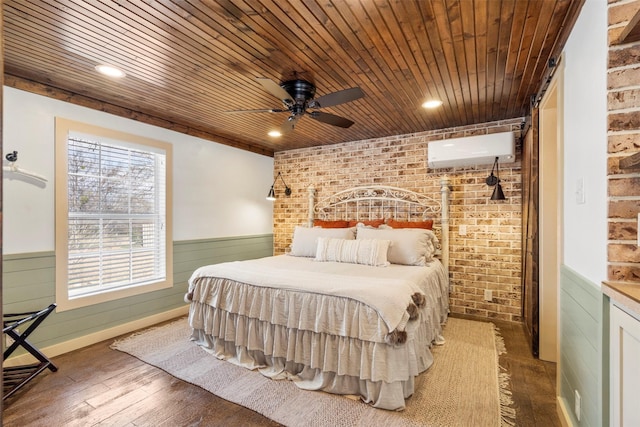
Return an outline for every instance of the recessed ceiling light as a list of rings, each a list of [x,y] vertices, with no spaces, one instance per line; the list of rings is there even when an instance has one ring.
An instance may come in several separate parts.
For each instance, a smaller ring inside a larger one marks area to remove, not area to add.
[[[276,130],[272,130],[268,132],[268,135],[272,137],[278,137],[282,136],[282,133],[280,131]]]
[[[442,105],[443,103],[442,101],[434,99],[424,102],[422,105],[423,108],[431,109],[436,108]]]
[[[96,65],[95,69],[100,73],[107,76],[116,78],[120,78],[126,76],[125,72],[113,66],[104,64]]]

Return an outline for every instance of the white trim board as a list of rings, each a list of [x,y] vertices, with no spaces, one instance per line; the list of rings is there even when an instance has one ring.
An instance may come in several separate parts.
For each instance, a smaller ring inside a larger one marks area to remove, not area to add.
[[[556,396],[557,404],[557,413],[560,421],[563,427],[574,427],[572,420],[564,401],[561,396]]]

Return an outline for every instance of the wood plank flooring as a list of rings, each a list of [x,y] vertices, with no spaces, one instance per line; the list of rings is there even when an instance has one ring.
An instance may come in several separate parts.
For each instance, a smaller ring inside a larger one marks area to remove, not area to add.
[[[59,368],[59,372],[42,374],[4,403],[2,423],[5,427],[21,426],[232,426],[277,426],[280,425],[252,411],[219,398],[197,387],[184,382],[127,354],[108,348],[113,339],[53,358]],[[521,324],[494,322],[499,327],[507,349],[507,354],[501,356],[500,362],[511,374],[512,391],[517,413],[517,426],[561,426],[555,408],[555,364],[541,361],[531,356]]]

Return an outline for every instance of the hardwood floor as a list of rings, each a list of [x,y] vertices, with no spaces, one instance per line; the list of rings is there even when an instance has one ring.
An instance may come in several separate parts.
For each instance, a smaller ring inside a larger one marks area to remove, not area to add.
[[[5,427],[21,426],[268,426],[280,425],[252,411],[219,398],[197,387],[184,382],[127,354],[109,349],[112,339],[52,359],[59,368],[58,372],[41,374],[22,390],[3,403],[3,423]],[[555,408],[555,364],[534,359],[530,354],[521,325],[505,322],[493,322],[499,327],[508,353],[500,357],[500,362],[511,374],[512,391],[517,413],[516,426],[561,426]]]

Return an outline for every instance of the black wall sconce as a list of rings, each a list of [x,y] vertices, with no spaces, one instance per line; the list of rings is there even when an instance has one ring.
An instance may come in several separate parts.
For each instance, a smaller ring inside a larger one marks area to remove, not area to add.
[[[489,186],[495,186],[492,194],[490,200],[504,200],[506,199],[501,186],[499,176],[499,172],[498,157],[496,157],[492,168],[490,176],[486,178],[486,184]],[[493,174],[495,170],[495,175]]]
[[[283,183],[285,187],[285,194],[286,196],[290,196],[292,191],[290,187],[287,186],[282,177],[281,172],[278,172],[278,173],[271,187],[267,197],[266,199],[271,201],[275,201],[276,200],[274,188],[276,182],[279,177]]]

